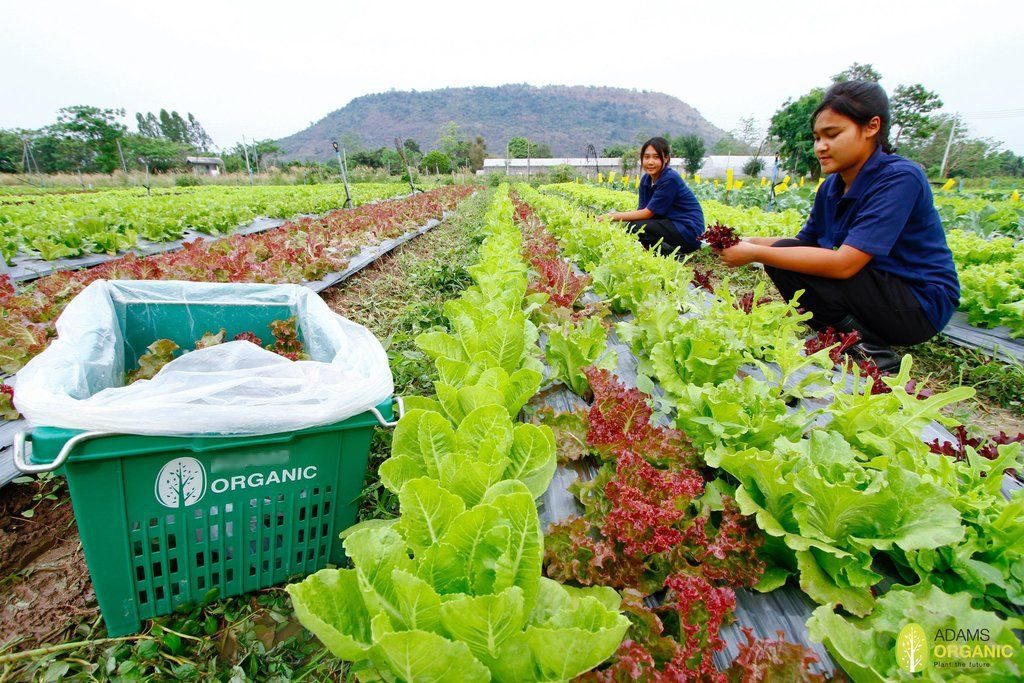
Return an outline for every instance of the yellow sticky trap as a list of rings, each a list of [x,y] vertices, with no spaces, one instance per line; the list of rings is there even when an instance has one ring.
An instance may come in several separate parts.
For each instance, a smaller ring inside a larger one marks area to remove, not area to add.
[[[1020,196],[1019,192],[1015,189],[1014,189],[1010,196],[1010,200],[1015,202],[1019,202],[1020,200]]]
[[[781,194],[788,190],[788,183],[784,181],[776,185],[774,189],[776,194]]]
[[[954,187],[955,183],[954,179],[950,178],[942,187],[942,191],[949,191]]]
[[[782,183],[788,184],[790,182],[791,178],[791,176],[789,175],[785,175],[783,179]]]
[[[727,191],[733,189],[734,185],[734,173],[732,168],[726,170],[726,187]]]
[[[737,190],[742,189],[744,182],[743,180],[738,180],[734,182],[734,189],[738,189]]]
[[[767,185],[768,183],[768,179],[767,177],[763,177],[760,179],[760,183],[762,187]]]
[[[819,179],[815,188],[815,191],[817,191],[825,181],[825,177],[823,176],[818,178]]]
[[[604,178],[603,173],[599,172],[598,171],[597,177],[597,181],[598,183],[602,183],[604,182]]]
[[[640,182],[640,178],[638,177],[636,178],[634,178],[634,186],[635,188],[639,188]]]
[[[621,181],[623,185],[628,185],[630,181],[630,177],[628,175],[624,175]]]
[[[805,178],[803,177],[801,177],[799,181],[799,187],[803,187],[804,186]]]
[[[615,173],[614,171],[608,173],[608,183],[610,184],[614,181]]]
[[[720,184],[718,179],[717,178],[713,180],[715,188],[716,187],[719,187]]]

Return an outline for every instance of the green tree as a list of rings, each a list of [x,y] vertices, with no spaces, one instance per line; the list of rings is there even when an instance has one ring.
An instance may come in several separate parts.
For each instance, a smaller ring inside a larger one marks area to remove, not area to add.
[[[162,108],[159,113],[159,123],[162,137],[169,140],[183,144],[189,144],[187,124],[183,118],[175,111],[169,112]]]
[[[518,136],[510,139],[508,143],[508,148],[509,158],[552,158],[553,154],[548,144],[532,141],[524,137]]]
[[[530,150],[532,158],[553,158],[553,154],[550,146],[546,143],[533,143]]]
[[[527,158],[530,145],[530,143],[527,138],[519,136],[513,137],[508,141],[507,148],[509,158]]]
[[[452,171],[452,160],[446,153],[440,150],[434,150],[427,153],[420,162],[420,168],[423,173],[435,173],[446,174]]]
[[[265,171],[267,164],[272,162],[275,155],[279,154],[282,150],[275,140],[269,138],[256,141],[250,144],[250,153],[254,155],[258,166]]]
[[[999,154],[999,174],[1017,177],[1024,176],[1024,156],[1020,156],[1009,150],[1007,150]]]
[[[742,168],[742,172],[751,178],[755,178],[761,173],[765,166],[764,160],[758,156],[754,156],[747,161]]]
[[[26,172],[22,170],[23,148],[23,131],[0,129],[0,173],[7,173]]]
[[[483,169],[484,164],[484,160],[487,156],[486,143],[483,137],[478,135],[470,146],[469,153],[469,160],[471,168],[475,171]]]
[[[135,115],[137,129],[140,135],[151,138],[160,138],[184,145],[199,153],[208,152],[213,145],[213,141],[195,116],[191,113],[187,113],[186,117],[182,117],[178,112],[161,109],[159,115],[149,112],[144,114],[140,112]]]
[[[936,92],[927,90],[920,83],[911,85],[900,85],[895,89],[891,104],[892,125],[896,128],[896,134],[892,141],[892,147],[897,148],[902,137],[906,136],[906,141],[922,140],[928,138],[935,130],[938,124],[928,115],[933,111],[942,107],[943,103]]]
[[[631,174],[635,172],[640,172],[639,167],[639,146],[631,148],[623,147],[623,152],[620,157],[620,162],[623,174]]]
[[[200,152],[206,152],[210,150],[213,145],[213,140],[207,133],[201,123],[196,119],[192,113],[187,113],[187,123],[188,143],[196,150]]]
[[[407,138],[402,145],[408,155],[409,154],[422,155],[422,151],[418,142],[410,138]]]
[[[401,158],[396,150],[388,148],[382,148],[380,157],[384,168],[387,169],[390,174],[396,174],[402,171],[403,166]]]
[[[151,171],[163,172],[184,167],[185,163],[185,158],[191,150],[188,146],[159,137],[152,137],[134,133],[128,133],[123,140],[123,149],[127,164],[134,168],[144,168],[147,163]]]
[[[739,155],[748,154],[753,151],[751,146],[740,140],[732,134],[733,133],[728,133],[717,140],[711,148],[711,154],[720,155]]]
[[[135,116],[136,117],[137,129],[139,134],[150,138],[161,138],[163,135],[160,123],[155,114],[151,112],[144,114],[138,111]]]
[[[602,157],[609,158],[622,157],[633,150],[629,145],[620,144],[616,144],[605,147],[602,152]]]
[[[124,109],[103,109],[90,106],[77,105],[59,109],[56,123],[48,128],[48,133],[62,141],[63,145],[57,145],[73,164],[82,170],[109,173],[120,167],[120,160],[117,148],[117,141],[125,135],[127,128],[120,120],[125,114]]]
[[[703,163],[706,150],[704,140],[696,135],[687,135],[680,138],[679,155],[684,161],[684,166],[687,173],[691,175],[699,171]]]
[[[740,141],[752,149],[758,147],[764,138],[763,132],[755,117],[751,115],[746,117],[741,117],[739,121],[739,126],[732,133],[733,137]]]
[[[850,67],[832,76],[833,83],[855,80],[865,80],[877,82],[881,81],[882,75],[870,64],[861,64],[855,61]]]
[[[782,159],[783,167],[797,175],[803,176],[809,172],[814,179],[820,176],[820,165],[814,153],[814,143],[812,131],[811,116],[820,104],[825,93],[821,88],[815,88],[795,101],[788,99],[772,117],[768,133],[779,140],[779,154]]]
[[[450,120],[440,131],[438,144],[439,150],[445,153],[448,157],[452,166],[457,167],[470,166],[470,159],[469,155],[471,144],[465,137],[457,123]]]

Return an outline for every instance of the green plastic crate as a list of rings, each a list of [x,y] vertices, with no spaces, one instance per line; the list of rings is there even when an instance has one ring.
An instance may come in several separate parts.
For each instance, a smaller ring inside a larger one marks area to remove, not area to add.
[[[393,419],[391,399],[371,410],[333,424],[271,435],[179,437],[107,434],[42,426],[16,437],[15,461],[28,467],[52,465],[66,446],[69,454],[58,470],[66,476],[86,560],[109,636],[121,636],[139,631],[142,620],[170,613],[179,606],[197,602],[215,588],[219,597],[235,596],[271,586],[345,560],[339,533],[355,522],[374,426]],[[125,367],[134,367],[147,344],[168,336],[188,350],[203,333],[226,327],[230,336],[247,329],[269,339],[269,322],[294,314],[285,306],[130,304],[116,311],[124,338]]]
[[[371,435],[379,420],[368,411],[335,424],[274,435],[247,437],[153,437],[122,435],[100,437],[77,444],[61,470],[66,476],[86,560],[109,636],[137,633],[143,619],[164,615],[185,604],[195,603],[215,587],[219,597],[233,596],[276,585],[293,576],[308,574],[345,560],[339,533],[355,522],[358,498],[364,481]],[[67,440],[81,431],[41,427],[31,432],[32,451],[27,461],[36,465],[52,462]],[[391,420],[391,401],[377,407],[384,417]]]

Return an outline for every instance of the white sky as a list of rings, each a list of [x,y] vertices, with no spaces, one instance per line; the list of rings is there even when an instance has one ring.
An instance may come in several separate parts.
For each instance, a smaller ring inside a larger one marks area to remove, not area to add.
[[[947,111],[963,113],[974,135],[994,137],[1024,155],[1024,91],[1018,79],[1024,60],[1024,3],[1019,0],[847,2],[713,1],[565,2],[528,0],[457,2],[389,0],[384,2],[221,0],[159,2],[100,0],[1,1],[0,6],[0,127],[37,127],[53,122],[58,107],[77,104],[127,108],[134,129],[133,112],[164,109],[194,112],[218,145],[229,146],[241,138],[277,138],[296,132],[360,95],[382,91],[512,83],[618,86],[669,93],[696,107],[711,122],[729,131],[743,115],[755,115],[763,125],[785,98],[799,96],[855,61],[874,64],[890,93],[897,84],[919,82],[941,94]]]

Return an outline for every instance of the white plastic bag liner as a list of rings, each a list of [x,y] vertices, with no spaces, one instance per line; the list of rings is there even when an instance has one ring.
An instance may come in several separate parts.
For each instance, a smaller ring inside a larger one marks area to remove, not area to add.
[[[34,425],[146,435],[255,435],[291,431],[336,422],[362,412],[391,397],[394,385],[384,348],[367,329],[332,312],[317,294],[299,285],[231,284],[172,281],[98,281],[90,284],[67,306],[56,323],[58,338],[18,373],[16,407]],[[118,313],[128,304],[264,305],[287,306],[298,319],[306,351],[315,360],[294,362],[246,341],[233,341],[183,354],[164,366],[152,380],[142,380],[123,387],[125,368],[125,342]]]

